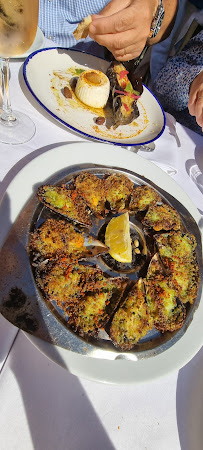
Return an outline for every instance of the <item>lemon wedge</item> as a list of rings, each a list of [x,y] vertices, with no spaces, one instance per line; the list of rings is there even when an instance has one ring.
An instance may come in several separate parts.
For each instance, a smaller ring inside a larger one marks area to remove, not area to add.
[[[111,219],[106,228],[105,237],[105,243],[109,248],[109,253],[116,261],[124,263],[132,263],[132,249],[130,233],[130,229],[129,216],[128,212],[127,212],[119,216]]]

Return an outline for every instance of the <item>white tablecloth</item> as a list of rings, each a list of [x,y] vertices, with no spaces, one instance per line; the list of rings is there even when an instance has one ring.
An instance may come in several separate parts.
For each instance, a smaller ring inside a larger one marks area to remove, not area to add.
[[[140,385],[111,385],[94,382],[77,377],[50,360],[31,344],[24,333],[16,329],[0,315],[0,450],[67,450],[180,450],[202,450],[203,434],[202,420],[203,364],[203,349],[186,365],[179,372],[166,376],[158,381]],[[0,196],[4,193],[8,185],[18,171],[30,160],[37,155],[65,142],[85,140],[82,136],[74,134],[50,118],[31,96],[24,83],[22,75],[22,61],[12,61],[11,66],[11,89],[12,107],[26,112],[36,124],[36,133],[32,140],[26,144],[15,146],[0,144],[0,177],[1,181]],[[201,137],[177,123],[175,135],[172,118],[168,115],[166,131],[157,142],[155,152],[149,153],[139,151],[140,155],[157,163],[170,165],[178,172],[172,176],[188,195],[199,210],[203,212],[203,142]]]

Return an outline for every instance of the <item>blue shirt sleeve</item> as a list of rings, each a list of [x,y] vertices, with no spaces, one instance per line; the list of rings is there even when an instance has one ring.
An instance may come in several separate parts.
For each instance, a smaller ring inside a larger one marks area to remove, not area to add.
[[[82,19],[90,14],[97,14],[108,4],[110,0],[40,0],[39,17],[39,26],[43,32],[46,38],[50,39],[56,43],[56,45],[67,48],[74,46],[78,43],[73,36],[73,32],[77,26],[77,25]],[[90,42],[90,38],[86,38],[85,43]],[[82,41],[84,44],[84,39]]]

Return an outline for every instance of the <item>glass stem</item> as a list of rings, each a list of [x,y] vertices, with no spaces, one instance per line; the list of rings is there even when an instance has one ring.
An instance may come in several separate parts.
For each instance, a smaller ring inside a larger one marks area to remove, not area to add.
[[[2,103],[3,101],[2,108],[2,113],[0,117],[1,121],[3,121],[7,123],[7,125],[12,124],[16,119],[12,111],[9,92],[9,58],[1,58],[1,77],[2,97]]]

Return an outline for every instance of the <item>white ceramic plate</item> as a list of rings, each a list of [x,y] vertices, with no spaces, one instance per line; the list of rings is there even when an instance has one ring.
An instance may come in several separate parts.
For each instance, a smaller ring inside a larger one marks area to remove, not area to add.
[[[20,59],[25,58],[32,53],[39,49],[43,48],[44,42],[44,35],[40,28],[38,26],[36,36],[34,41],[31,47],[22,55],[18,55],[10,59]]]
[[[70,69],[92,68],[97,69],[105,73],[110,63],[102,59],[82,52],[58,48],[48,48],[34,53],[24,62],[24,78],[28,88],[42,107],[63,124],[73,130],[89,138],[113,143],[122,146],[146,144],[155,140],[163,133],[165,126],[165,116],[162,108],[156,99],[146,86],[142,95],[137,104],[141,115],[129,125],[120,126],[114,131],[112,127],[108,129],[105,124],[99,126],[95,124],[95,118],[100,115],[99,110],[91,109],[77,100],[76,95],[70,99],[66,99],[63,94],[63,87],[67,85],[69,81],[73,76],[73,72],[70,73]]]
[[[0,206],[1,221],[0,228],[0,247],[1,247],[12,225],[25,205],[36,190],[36,186],[44,183],[47,178],[64,169],[73,165],[90,164],[104,165],[121,168],[132,171],[149,179],[158,186],[171,194],[189,211],[198,224],[201,218],[196,208],[177,183],[160,169],[142,157],[120,148],[116,148],[111,145],[99,143],[85,143],[68,144],[51,150],[38,156],[23,168],[16,176],[10,184]],[[165,351],[151,358],[136,360],[136,355],[119,354],[117,358],[113,360],[83,356],[53,345],[27,334],[28,339],[41,351],[48,357],[74,374],[85,378],[103,382],[120,384],[141,383],[153,380],[179,369],[187,363],[199,350],[203,343],[202,323],[203,319],[203,299],[201,299],[199,306],[189,327],[182,337],[172,346]],[[10,216],[8,221],[8,202]]]

